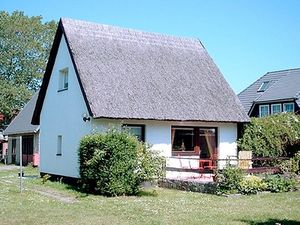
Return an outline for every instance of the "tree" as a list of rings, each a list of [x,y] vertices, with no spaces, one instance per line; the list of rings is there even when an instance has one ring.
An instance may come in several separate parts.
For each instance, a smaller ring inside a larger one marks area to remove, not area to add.
[[[56,22],[53,21],[44,23],[43,24],[41,16],[27,17],[23,12],[17,11],[10,14],[0,10],[0,113],[4,114],[6,118],[11,118],[14,112],[19,111],[31,97],[33,93],[39,89],[46,66],[53,40],[56,28]]]

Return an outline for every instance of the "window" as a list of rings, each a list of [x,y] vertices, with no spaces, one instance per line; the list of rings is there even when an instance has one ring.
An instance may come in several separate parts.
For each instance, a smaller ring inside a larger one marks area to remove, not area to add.
[[[67,90],[68,88],[68,68],[66,68],[59,71],[59,91]]]
[[[263,82],[257,91],[259,92],[263,92],[267,89],[270,82],[268,81],[264,81],[266,82]]]
[[[284,110],[282,111],[287,112],[294,112],[294,103],[284,103],[283,106]]]
[[[173,151],[194,151],[195,142],[194,139],[195,139],[194,136],[194,128],[172,128],[172,147]]]
[[[281,113],[282,109],[281,108],[281,104],[272,104],[271,107],[271,114],[274,114]]]
[[[269,105],[260,105],[259,108],[259,117],[265,117],[269,115]]]
[[[185,152],[186,154],[190,153],[200,155],[200,158],[211,158],[217,151],[217,128],[199,127],[172,127],[171,131],[172,151],[176,154]]]
[[[123,128],[128,130],[129,133],[135,136],[141,141],[145,141],[145,126],[143,125],[137,125],[129,124],[125,124],[124,123]]]
[[[57,154],[55,155],[60,156],[62,155],[62,135],[58,135],[57,138]]]

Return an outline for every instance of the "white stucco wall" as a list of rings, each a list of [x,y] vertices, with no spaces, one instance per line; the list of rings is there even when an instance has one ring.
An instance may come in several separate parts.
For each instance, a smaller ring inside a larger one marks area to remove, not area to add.
[[[41,113],[40,122],[40,172],[67,176],[74,177],[78,177],[78,162],[77,151],[80,138],[91,131],[91,127],[90,123],[84,122],[82,116],[88,112],[80,89],[79,83],[74,70],[64,36],[61,41],[52,73]],[[68,78],[68,89],[64,91],[58,92],[59,82],[59,70],[63,69],[67,67],[69,71]],[[58,135],[62,135],[62,155],[57,157],[57,143]]]

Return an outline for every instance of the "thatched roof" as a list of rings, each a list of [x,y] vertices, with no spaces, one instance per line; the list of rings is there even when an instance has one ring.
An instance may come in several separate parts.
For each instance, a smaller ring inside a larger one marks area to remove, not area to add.
[[[90,114],[95,118],[149,119],[154,120],[197,121],[232,122],[241,122],[248,121],[248,117],[244,111],[240,102],[199,40],[188,38],[181,38],[92,23],[68,19],[61,19],[56,37],[43,83],[42,90],[47,88],[54,60],[51,57],[55,57],[61,35],[65,35],[74,64]],[[44,97],[44,91],[41,91],[33,122],[39,122],[39,114]]]

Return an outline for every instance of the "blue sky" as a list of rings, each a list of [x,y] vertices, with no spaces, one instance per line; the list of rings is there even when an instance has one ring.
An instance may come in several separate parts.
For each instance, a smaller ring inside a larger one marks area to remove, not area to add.
[[[15,10],[24,11],[26,15],[32,16],[39,15],[43,16],[44,21],[57,20],[61,17],[66,17],[143,30],[180,36],[199,38],[235,92],[238,93],[268,71],[272,71],[300,67],[300,0],[290,0],[218,0],[147,0],[109,0],[105,1],[97,0],[0,0],[0,10],[11,12]]]

